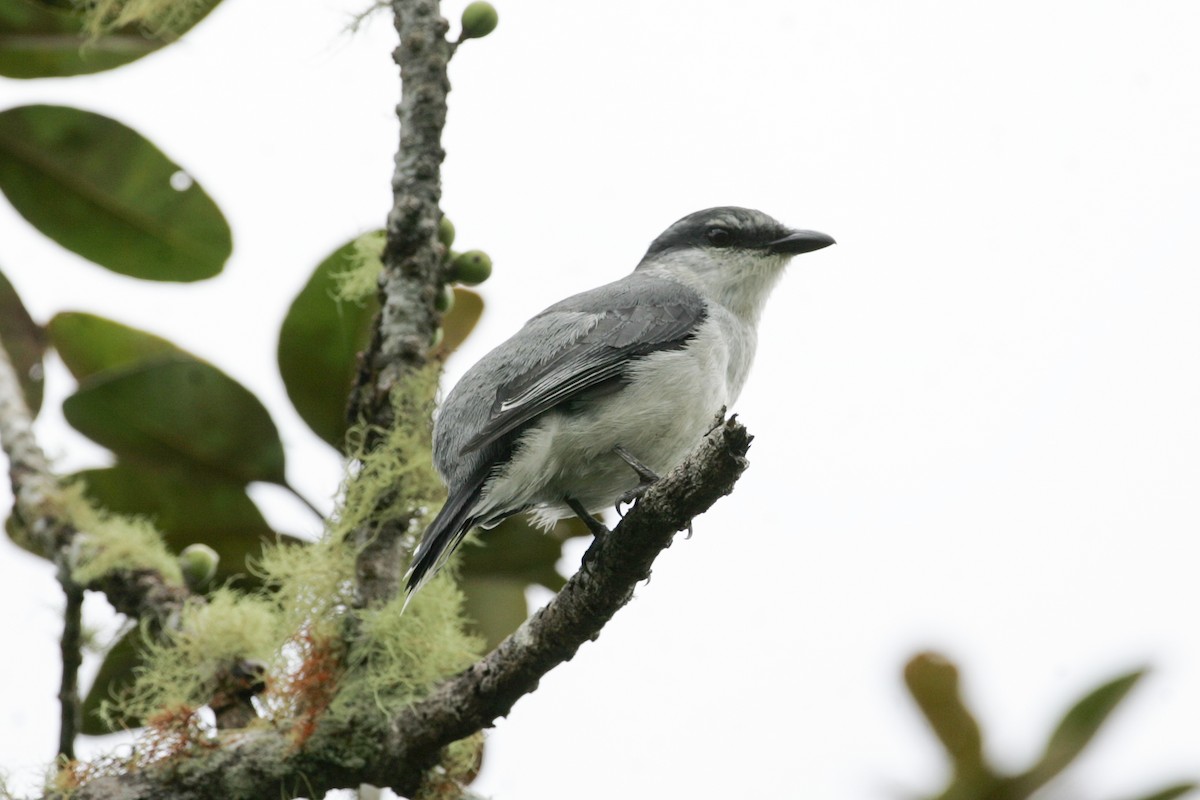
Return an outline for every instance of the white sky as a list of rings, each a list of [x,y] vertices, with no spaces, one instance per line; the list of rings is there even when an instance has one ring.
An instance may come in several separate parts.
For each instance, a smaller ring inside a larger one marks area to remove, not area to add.
[[[1200,5],[1189,2],[909,2],[748,0],[575,3],[501,1],[501,28],[454,58],[444,203],[464,247],[486,248],[496,263],[485,320],[451,368],[453,376],[548,303],[627,273],[653,237],[679,216],[710,205],[741,204],[837,237],[839,246],[797,259],[767,308],[757,365],[737,409],[756,438],[740,485],[659,560],[652,583],[572,662],[552,672],[493,734],[478,791],[502,799],[789,796],[885,798],[942,788],[941,755],[901,689],[900,666],[914,650],[937,647],[959,662],[997,761],[1016,768],[1030,760],[1065,704],[1101,680],[1140,663],[1156,668],[1069,780],[1075,797],[1116,798],[1200,773],[1200,503],[1200,248],[1195,231],[1200,209]],[[236,252],[221,278],[194,286],[160,286],[118,277],[58,250],[0,203],[0,265],[40,320],[63,308],[96,311],[155,331],[212,360],[265,399],[287,441],[292,481],[327,505],[339,470],[286,404],[272,355],[283,311],[320,257],[355,234],[380,225],[388,207],[397,84],[389,55],[395,35],[384,17],[356,37],[339,33],[355,2],[228,1],[182,43],[132,66],[89,79],[0,83],[0,103],[61,102],[107,113],[143,132],[198,177],[232,220]],[[16,787],[32,787],[54,750],[58,599],[49,567],[0,544],[0,605],[8,614],[0,691],[0,753]],[[66,429],[55,409],[70,383],[57,367],[39,431],[64,470],[103,462],[103,453]],[[277,492],[258,494],[280,527],[312,530],[313,521]]]

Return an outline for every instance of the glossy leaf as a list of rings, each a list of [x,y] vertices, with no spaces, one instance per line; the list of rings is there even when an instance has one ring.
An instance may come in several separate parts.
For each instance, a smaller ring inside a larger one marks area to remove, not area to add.
[[[284,485],[284,453],[278,433],[266,409],[253,394],[211,365],[187,357],[167,355],[122,369],[102,372],[83,382],[77,392],[64,401],[63,410],[67,421],[80,432],[116,453],[121,460],[152,468],[183,470],[206,473],[217,479],[239,483],[266,481]]]
[[[461,584],[465,597],[465,614],[473,623],[474,632],[485,638],[487,649],[492,649],[521,625],[529,614],[525,594],[526,584],[522,581],[499,577],[470,576],[464,575]]]
[[[79,312],[59,312],[46,325],[52,344],[73,376],[80,381],[104,370],[124,367],[159,356],[170,354],[187,355],[169,341],[144,331],[95,315]]]
[[[216,480],[200,474],[146,468],[122,463],[110,468],[89,470],[76,474],[84,483],[86,494],[101,506],[116,513],[144,516],[154,523],[169,548],[176,554],[195,542],[214,548],[220,559],[212,586],[232,583],[242,588],[259,585],[259,581],[251,573],[252,565],[247,561],[260,557],[264,545],[282,541],[292,543],[299,540],[273,532],[242,484]]]
[[[105,655],[98,672],[82,704],[81,733],[88,735],[101,735],[138,726],[141,721],[129,719],[114,720],[117,724],[110,728],[99,714],[103,702],[111,701],[132,685],[137,670],[143,663],[143,635],[140,628],[134,627],[115,642]]]
[[[61,245],[113,271],[139,278],[164,281],[195,281],[219,274],[232,249],[231,234],[223,215],[205,191],[150,142],[125,125],[102,115],[62,106],[32,105],[0,111],[0,188],[24,219]]]
[[[99,72],[127,64],[156,50],[177,39],[178,35],[148,33],[140,25],[130,25],[95,39],[87,39],[82,32],[83,17],[76,9],[57,7],[49,3],[35,0],[0,0],[0,75],[13,78],[65,77]],[[216,0],[199,3],[193,25],[205,16],[216,4]]]
[[[339,248],[322,261],[291,305],[281,328],[277,356],[280,372],[290,400],[305,423],[322,439],[341,450],[347,426],[346,411],[348,397],[356,373],[358,353],[367,345],[371,324],[378,310],[378,302],[373,298],[362,305],[336,301],[334,275],[347,269],[356,246],[354,240]]]
[[[36,415],[42,404],[44,380],[42,359],[47,339],[45,331],[33,321],[10,282],[0,272],[0,341],[8,354],[18,377],[26,403],[32,412]]]

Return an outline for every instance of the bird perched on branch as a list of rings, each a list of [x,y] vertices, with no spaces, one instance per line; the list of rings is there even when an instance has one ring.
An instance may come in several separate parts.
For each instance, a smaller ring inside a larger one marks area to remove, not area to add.
[[[758,318],[767,297],[792,257],[836,243],[828,234],[788,228],[760,211],[720,206],[696,212],[677,221],[655,239],[633,273],[614,282],[568,298],[547,308],[467,371],[442,404],[434,426],[434,462],[450,492],[444,506],[423,535],[406,578],[410,595],[428,580],[474,526],[492,527],[514,513],[531,512],[535,524],[548,527],[561,518],[578,515],[598,536],[607,530],[590,515],[636,497],[646,486],[681,462],[711,426],[716,415],[738,399],[756,348]]]

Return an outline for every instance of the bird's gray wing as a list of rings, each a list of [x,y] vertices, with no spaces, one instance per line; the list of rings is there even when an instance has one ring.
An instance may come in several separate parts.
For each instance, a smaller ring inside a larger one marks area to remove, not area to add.
[[[564,300],[531,320],[527,330],[556,315],[573,315],[588,321],[579,327],[579,335],[498,385],[488,419],[461,450],[462,455],[495,443],[543,413],[600,386],[621,380],[632,361],[657,351],[679,349],[689,341],[707,314],[701,295],[680,283],[636,272],[619,281]]]

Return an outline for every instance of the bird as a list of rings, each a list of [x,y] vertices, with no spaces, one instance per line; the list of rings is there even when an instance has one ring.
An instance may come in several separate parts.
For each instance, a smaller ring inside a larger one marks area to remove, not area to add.
[[[408,597],[430,580],[473,527],[492,528],[511,515],[528,512],[534,525],[547,529],[560,519],[578,516],[598,537],[608,530],[592,515],[637,497],[655,479],[678,465],[712,426],[714,418],[735,403],[746,380],[756,348],[758,319],[769,295],[792,257],[837,243],[827,233],[789,228],[761,211],[729,206],[699,210],[680,219],[655,238],[633,272],[614,282],[571,296],[545,309],[469,369],[443,400],[433,424],[433,461],[448,490],[448,498],[420,539],[405,578]]]

